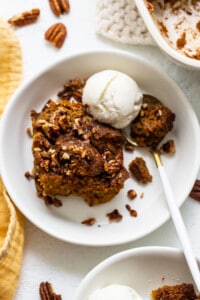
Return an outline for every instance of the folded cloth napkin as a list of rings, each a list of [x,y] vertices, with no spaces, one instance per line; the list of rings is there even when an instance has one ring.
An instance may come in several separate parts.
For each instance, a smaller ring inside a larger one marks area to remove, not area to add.
[[[0,176],[0,300],[12,300],[15,294],[19,279],[22,259],[24,238],[24,229],[23,218],[21,214],[15,206],[6,191]],[[6,21],[0,18],[0,115],[1,115],[8,100],[20,83],[22,76],[22,58],[21,49],[18,40],[9,26]]]
[[[134,45],[156,45],[149,33],[138,11],[134,0],[98,0],[97,2],[95,24],[96,22],[96,32],[104,37],[120,43]]]

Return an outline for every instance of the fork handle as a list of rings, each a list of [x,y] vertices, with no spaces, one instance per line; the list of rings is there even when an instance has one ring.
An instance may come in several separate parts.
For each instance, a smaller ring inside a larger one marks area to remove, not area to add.
[[[180,242],[181,242],[183,251],[191,273],[196,286],[198,290],[199,293],[200,291],[200,273],[197,261],[193,252],[188,236],[182,217],[172,189],[163,165],[160,162],[157,166],[165,194],[166,198],[173,222],[179,238]]]

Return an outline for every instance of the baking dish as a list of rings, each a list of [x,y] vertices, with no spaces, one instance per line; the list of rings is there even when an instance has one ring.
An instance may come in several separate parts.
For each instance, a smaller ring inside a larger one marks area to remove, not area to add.
[[[199,70],[200,68],[200,21],[199,17],[200,11],[200,0],[153,0],[149,1],[143,0],[135,0],[136,5],[148,30],[155,42],[165,54],[166,54],[175,62],[187,68]]]

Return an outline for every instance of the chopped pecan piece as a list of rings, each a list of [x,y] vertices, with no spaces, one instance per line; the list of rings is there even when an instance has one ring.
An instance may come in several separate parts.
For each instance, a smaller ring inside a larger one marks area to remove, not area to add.
[[[148,1],[146,2],[146,6],[150,13],[153,13],[154,12],[154,8],[153,4]]]
[[[59,295],[55,293],[51,284],[52,283],[50,283],[46,281],[47,282],[41,282],[39,287],[39,291],[41,299],[42,300],[62,300],[62,299],[61,295]]]
[[[137,211],[131,208],[130,205],[126,204],[125,208],[126,206],[126,208],[129,212],[130,216],[135,217],[137,217],[138,213],[137,215]]]
[[[189,195],[189,196],[195,200],[199,201],[200,203],[200,181],[198,178],[195,182],[193,187]]]
[[[104,169],[108,174],[112,174],[116,173],[120,170],[121,166],[121,161],[117,159],[115,160],[113,159],[109,161],[104,163]]]
[[[54,198],[50,196],[45,196],[44,199],[45,204],[48,206],[52,205],[56,207],[61,207],[62,205],[62,201],[60,199]]]
[[[123,217],[119,212],[117,209],[115,209],[111,212],[106,214],[106,215],[108,218],[110,222],[117,222],[121,221]]]
[[[143,191],[140,195],[140,198],[143,198],[144,197],[144,193]]]
[[[137,194],[135,190],[133,189],[132,189],[128,191],[127,194],[128,198],[132,200],[137,197]]]
[[[96,219],[92,217],[93,218],[89,218],[87,219],[82,221],[81,224],[88,225],[86,226],[91,226],[95,224],[96,220]]]
[[[45,33],[45,39],[51,43],[57,48],[61,48],[64,42],[67,35],[67,30],[64,24],[62,23],[56,23],[49,27]]]
[[[168,140],[168,141],[161,145],[160,149],[159,150],[161,154],[174,154],[176,150],[176,149],[175,145],[174,140]]]
[[[31,24],[37,21],[38,18],[40,14],[40,10],[37,8],[35,8],[29,11],[22,12],[16,15],[9,19],[8,18],[8,23],[14,26],[23,26]]]
[[[53,13],[57,16],[66,12],[67,14],[70,10],[70,5],[68,0],[49,0],[50,7]]]
[[[128,142],[127,141],[124,145],[124,149],[129,152],[133,152],[135,148],[136,147]]]
[[[69,100],[72,98],[73,98],[78,102],[82,102],[82,95],[83,89],[85,85],[86,81],[85,79],[75,78],[71,80],[68,81],[70,82],[65,83],[64,86],[63,90],[59,91],[58,93],[58,97],[62,98],[60,99],[65,99]]]
[[[26,171],[24,175],[25,175],[25,177],[29,180],[33,178],[32,174],[28,171]]]
[[[62,201],[60,199],[54,198],[53,199],[53,205],[56,207],[61,207],[62,205]]]
[[[28,136],[32,138],[33,136],[32,131],[30,127],[29,126],[26,130],[26,131],[28,135]]]

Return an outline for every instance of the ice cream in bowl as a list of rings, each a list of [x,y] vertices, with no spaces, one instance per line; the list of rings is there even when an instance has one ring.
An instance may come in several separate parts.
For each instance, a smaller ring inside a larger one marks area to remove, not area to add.
[[[89,296],[88,300],[131,300],[142,300],[142,299],[138,293],[132,288],[128,286],[117,284],[112,284],[96,290]]]

